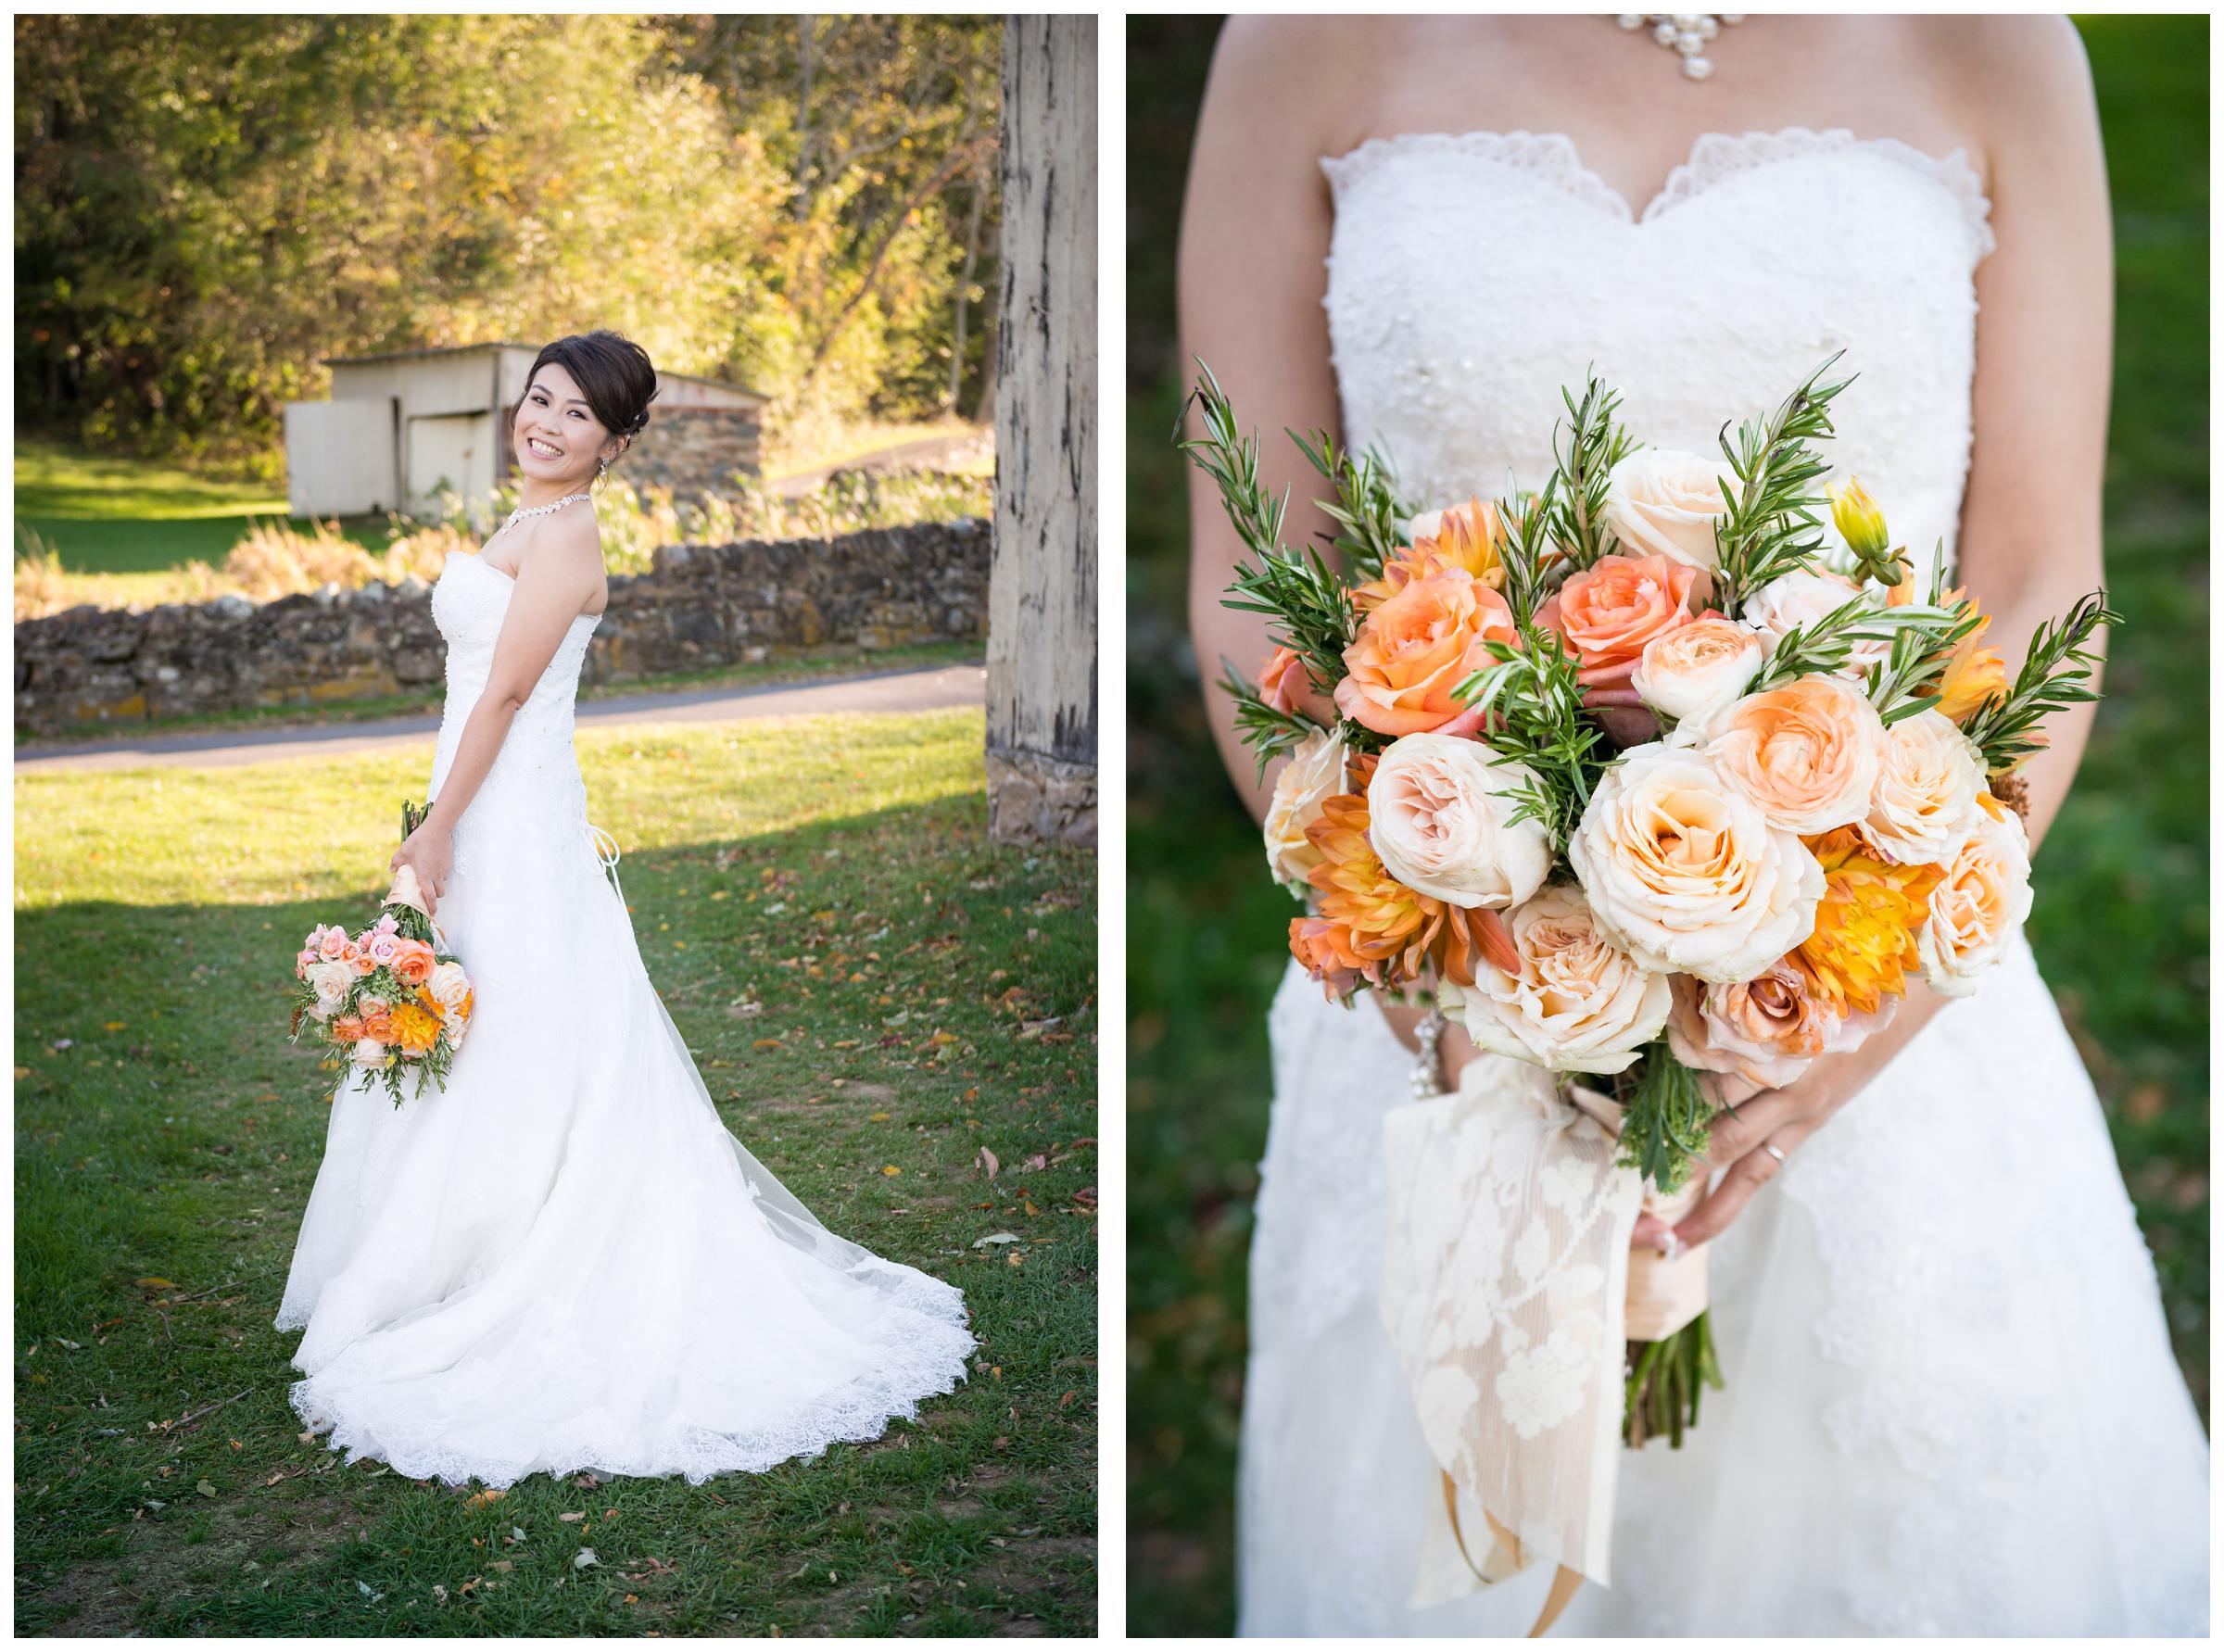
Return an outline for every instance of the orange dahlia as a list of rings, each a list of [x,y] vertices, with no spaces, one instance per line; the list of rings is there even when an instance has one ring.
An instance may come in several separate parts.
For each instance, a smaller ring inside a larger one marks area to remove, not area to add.
[[[1977,624],[1955,647],[1945,662],[1940,676],[1928,689],[1940,697],[1937,710],[1957,724],[1964,722],[1991,698],[2007,694],[2011,687],[2003,660],[1996,649],[1981,646],[1991,619],[1977,609],[1962,586],[1944,592],[1940,605],[1950,612],[1959,610],[1977,614]],[[1908,606],[1920,600],[1913,564],[1903,564],[1902,577],[1888,594],[1888,607]]]
[[[1930,892],[1944,872],[1932,864],[1897,865],[1874,857],[1854,828],[1846,827],[1803,840],[1825,872],[1827,889],[1817,909],[1813,930],[1792,956],[1838,1015],[1877,1013],[1885,998],[1902,994],[1906,971],[1919,967],[1916,936],[1927,917]]]
[[[393,1042],[405,1052],[414,1054],[429,1053],[438,1041],[440,1020],[418,1003],[407,1003],[396,1006],[390,1013]]]
[[[1318,917],[1292,921],[1292,954],[1337,996],[1346,995],[1363,978],[1382,987],[1397,987],[1418,978],[1428,965],[1459,985],[1472,986],[1477,958],[1510,956],[1511,949],[1497,913],[1459,908],[1412,889],[1389,874],[1371,845],[1366,796],[1344,793],[1328,799],[1306,837],[1323,858],[1307,876],[1320,896]]]
[[[1432,531],[1415,533],[1414,544],[1385,562],[1381,578],[1354,588],[1351,599],[1361,611],[1371,610],[1414,581],[1442,571],[1458,569],[1495,590],[1502,589],[1505,574],[1500,552],[1507,536],[1507,529],[1495,506],[1472,498],[1466,505],[1441,511]]]

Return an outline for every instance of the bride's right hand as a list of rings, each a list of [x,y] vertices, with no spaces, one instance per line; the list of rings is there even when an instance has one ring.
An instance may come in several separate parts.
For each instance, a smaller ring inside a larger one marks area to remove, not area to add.
[[[427,821],[417,827],[390,860],[390,871],[397,874],[406,865],[413,871],[424,899],[427,915],[434,916],[453,863],[452,832]]]

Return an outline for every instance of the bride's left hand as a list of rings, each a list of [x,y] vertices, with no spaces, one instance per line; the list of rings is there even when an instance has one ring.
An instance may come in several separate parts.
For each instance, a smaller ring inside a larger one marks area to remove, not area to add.
[[[406,864],[413,870],[426,903],[428,916],[435,914],[453,864],[452,833],[427,821],[411,833],[390,861],[390,871],[397,873]]]

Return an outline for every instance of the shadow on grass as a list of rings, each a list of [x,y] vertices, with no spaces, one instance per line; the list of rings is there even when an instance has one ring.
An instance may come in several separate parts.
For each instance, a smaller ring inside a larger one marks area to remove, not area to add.
[[[300,1439],[285,1396],[295,1336],[270,1328],[322,1148],[331,1074],[283,1038],[292,950],[312,923],[366,915],[374,897],[208,906],[82,901],[17,914],[17,1622],[19,1633],[1093,1633],[1095,1620],[1094,860],[1076,851],[990,848],[980,799],[969,796],[628,855],[625,877],[645,957],[727,1124],[833,1230],[965,1288],[981,1348],[969,1382],[874,1443],[695,1488],[676,1481],[525,1482],[495,1502],[336,1459]],[[993,1183],[975,1165],[984,1146],[1006,1166]],[[999,1230],[1020,1242],[976,1249],[973,1240]]]

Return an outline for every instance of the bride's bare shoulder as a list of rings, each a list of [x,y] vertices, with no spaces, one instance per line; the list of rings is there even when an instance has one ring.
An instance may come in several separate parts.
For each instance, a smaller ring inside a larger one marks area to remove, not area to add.
[[[1343,16],[1269,16],[1247,14],[1232,17],[1218,37],[1211,74],[1215,99],[1270,117],[1286,132],[1292,123],[1316,130],[1323,142],[1333,141],[1335,124],[1355,106],[1363,106],[1396,51],[1397,32],[1393,19]]]
[[[1909,18],[1902,21],[1921,36],[1919,48],[1947,70],[1985,111],[2040,118],[2063,99],[2090,99],[2091,73],[2081,37],[2073,22],[2062,16],[1975,14]]]

